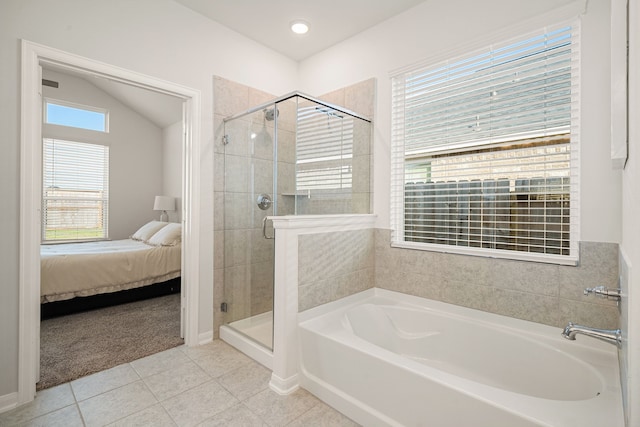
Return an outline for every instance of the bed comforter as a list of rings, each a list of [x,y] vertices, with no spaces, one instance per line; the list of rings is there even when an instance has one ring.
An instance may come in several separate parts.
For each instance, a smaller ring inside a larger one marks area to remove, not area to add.
[[[51,302],[69,299],[79,296],[87,296],[124,290],[161,282],[179,277],[181,273],[181,245],[169,246],[152,246],[140,241],[126,239],[122,240],[49,245],[41,245],[41,302]]]

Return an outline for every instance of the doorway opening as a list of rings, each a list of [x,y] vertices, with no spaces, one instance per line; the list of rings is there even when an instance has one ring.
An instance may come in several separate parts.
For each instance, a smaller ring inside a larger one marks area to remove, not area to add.
[[[200,135],[200,92],[183,86],[23,40],[22,45],[21,141],[20,258],[18,356],[18,406],[33,400],[39,374],[40,314],[40,267],[42,176],[42,70],[43,66],[87,74],[145,89],[174,96],[182,100],[182,199],[182,250],[181,263],[182,279],[181,302],[181,323],[186,346],[199,344],[198,331],[199,306],[197,296],[199,289],[198,273],[199,269],[199,165],[197,159]]]

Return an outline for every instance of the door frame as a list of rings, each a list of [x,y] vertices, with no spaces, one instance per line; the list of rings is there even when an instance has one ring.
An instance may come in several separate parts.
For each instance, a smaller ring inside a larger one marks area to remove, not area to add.
[[[85,72],[128,84],[175,96],[183,100],[182,185],[183,204],[182,209],[183,238],[182,255],[181,326],[184,330],[185,345],[191,346],[199,344],[198,324],[199,314],[198,296],[199,288],[200,169],[198,158],[200,151],[200,140],[201,94],[198,90],[38,44],[22,39],[20,158],[19,294],[18,325],[18,405],[34,400],[39,373],[40,333],[40,266],[42,175],[42,154],[41,149],[42,131],[41,64],[48,64]]]

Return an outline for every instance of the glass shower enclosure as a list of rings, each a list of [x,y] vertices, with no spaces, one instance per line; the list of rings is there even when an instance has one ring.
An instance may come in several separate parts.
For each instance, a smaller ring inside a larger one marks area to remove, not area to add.
[[[299,93],[293,93],[224,119],[224,169],[225,177],[224,200],[224,300],[221,306],[224,313],[224,324],[247,338],[269,350],[273,349],[273,314],[275,233],[268,217],[290,215],[318,215],[371,213],[371,125],[369,120],[340,107],[331,105]]]

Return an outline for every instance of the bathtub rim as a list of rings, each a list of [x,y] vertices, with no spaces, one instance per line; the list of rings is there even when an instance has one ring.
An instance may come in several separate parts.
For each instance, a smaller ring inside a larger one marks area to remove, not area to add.
[[[387,355],[393,355],[391,363],[398,368],[414,372],[416,361],[405,359],[398,355],[360,338],[361,342],[353,344],[345,340],[349,332],[342,330],[326,319],[341,317],[349,308],[365,303],[376,297],[392,300],[402,304],[424,309],[420,302],[426,301],[427,307],[468,318],[470,313],[487,323],[513,330],[524,330],[533,337],[538,335],[546,341],[553,338],[549,334],[551,326],[495,314],[378,288],[372,288],[367,290],[321,306],[315,307],[299,314],[299,328],[305,328],[326,338],[347,346],[366,355],[385,360]],[[622,413],[621,388],[619,382],[619,366],[600,363],[599,367],[604,369],[604,374],[595,368],[603,382],[603,392],[595,402],[591,399],[573,401],[569,400],[553,400],[520,394],[500,389],[447,373],[442,374],[437,368],[427,367],[427,371],[437,372],[435,378],[419,369],[419,375],[446,386],[500,409],[512,413],[539,426],[572,425],[566,421],[567,415],[562,413],[568,407],[577,412],[588,406],[594,405],[603,408],[613,405],[611,411]],[[302,386],[329,404],[360,421],[365,420],[367,425],[398,425],[393,421],[355,397],[350,396],[323,379],[317,377],[305,368],[302,346],[300,348],[299,369]],[[565,342],[560,336],[559,327],[557,337],[559,345],[575,347],[574,352],[586,351],[604,361],[618,359],[613,354],[615,350],[609,344],[596,340]],[[548,416],[537,417],[535,408],[552,409],[551,421]],[[313,326],[324,328],[325,335],[315,330]],[[488,396],[478,394],[478,390],[488,390]],[[383,422],[372,413],[387,418]],[[465,386],[470,383],[474,384],[471,391]],[[511,399],[508,394],[518,395],[516,400]],[[532,411],[528,404],[533,404],[534,410]],[[454,383],[448,382],[453,377]],[[307,323],[313,321],[318,323]]]
[[[319,306],[313,307],[298,314],[298,324],[326,315],[335,311],[341,311],[362,303],[367,299],[375,297],[386,298],[399,301],[405,304],[419,308],[425,308],[415,301],[425,301],[431,308],[465,318],[469,318],[468,311],[472,311],[477,318],[484,323],[495,324],[496,319],[500,319],[500,326],[506,328],[511,331],[520,330],[525,326],[528,333],[542,337],[548,338],[549,328],[555,328],[553,326],[507,316],[453,304],[376,287],[368,289]],[[611,344],[587,337],[581,337],[571,342],[572,346],[588,349],[595,349],[610,353],[612,349]],[[562,331],[558,326],[558,337]]]

